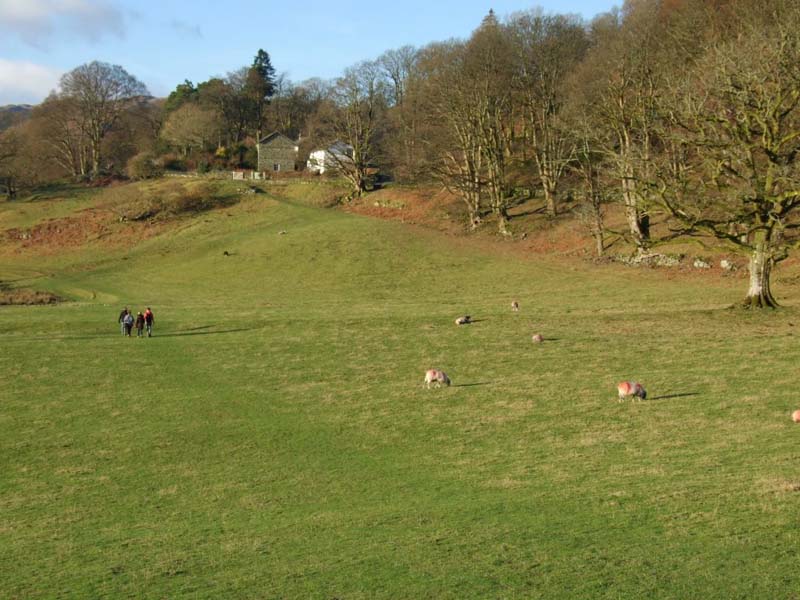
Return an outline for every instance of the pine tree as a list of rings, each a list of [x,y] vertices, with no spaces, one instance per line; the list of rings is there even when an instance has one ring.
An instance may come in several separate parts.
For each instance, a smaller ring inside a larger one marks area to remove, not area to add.
[[[252,105],[253,123],[256,135],[256,140],[260,141],[262,134],[262,127],[266,108],[269,104],[275,90],[275,70],[271,63],[269,55],[265,50],[259,48],[252,65],[248,71],[245,92]]]

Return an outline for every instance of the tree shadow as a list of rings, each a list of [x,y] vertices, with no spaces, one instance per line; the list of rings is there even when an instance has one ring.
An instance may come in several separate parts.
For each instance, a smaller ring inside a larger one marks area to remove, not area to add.
[[[221,330],[211,331],[206,331],[188,330],[154,334],[153,337],[177,337],[188,336],[211,335],[230,333],[249,331],[256,329],[251,327],[247,327],[245,328],[238,328]],[[203,328],[194,328],[197,329],[204,329],[212,326],[208,326]]]
[[[543,205],[535,208],[531,208],[518,212],[512,212],[514,213],[509,215],[512,219],[527,216],[541,214],[545,214],[547,206]]]
[[[685,393],[681,393],[669,394],[658,396],[651,397],[649,400],[660,400],[677,398],[694,396],[701,395],[696,392],[687,392]]]

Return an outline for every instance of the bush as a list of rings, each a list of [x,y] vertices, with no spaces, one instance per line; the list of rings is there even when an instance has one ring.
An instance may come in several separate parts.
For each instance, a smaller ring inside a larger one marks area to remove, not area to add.
[[[163,173],[163,168],[152,153],[148,152],[140,152],[128,161],[126,170],[129,178],[138,180],[149,179],[160,177]]]
[[[169,219],[231,205],[237,201],[237,196],[230,194],[227,188],[208,182],[190,182],[163,180],[153,183],[125,186],[110,190],[105,196],[108,207],[118,215],[121,221],[156,221]]]
[[[161,157],[161,162],[166,170],[173,171],[187,171],[186,162],[184,159],[180,158],[174,154],[166,154]]]

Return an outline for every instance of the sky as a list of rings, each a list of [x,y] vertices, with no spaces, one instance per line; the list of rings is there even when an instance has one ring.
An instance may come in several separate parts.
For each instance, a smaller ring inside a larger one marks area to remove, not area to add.
[[[359,62],[376,58],[385,51],[407,45],[420,47],[435,41],[468,37],[491,8],[500,20],[517,11],[540,7],[546,12],[579,14],[587,19],[621,4],[621,0],[416,0],[384,1],[346,0],[257,1],[159,0],[0,0],[0,104],[37,104],[58,86],[59,77],[77,66],[96,60],[120,65],[146,85],[153,96],[164,97],[185,79],[198,83],[250,64],[260,47],[267,51],[276,70],[295,83],[314,77],[330,79],[341,75],[344,69]]]

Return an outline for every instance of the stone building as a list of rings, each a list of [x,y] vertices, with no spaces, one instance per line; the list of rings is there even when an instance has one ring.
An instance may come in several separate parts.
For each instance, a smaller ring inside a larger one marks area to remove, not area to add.
[[[257,170],[263,172],[293,172],[296,168],[296,164],[299,147],[298,143],[277,132],[274,132],[261,139],[257,145],[258,159],[258,166]]]

